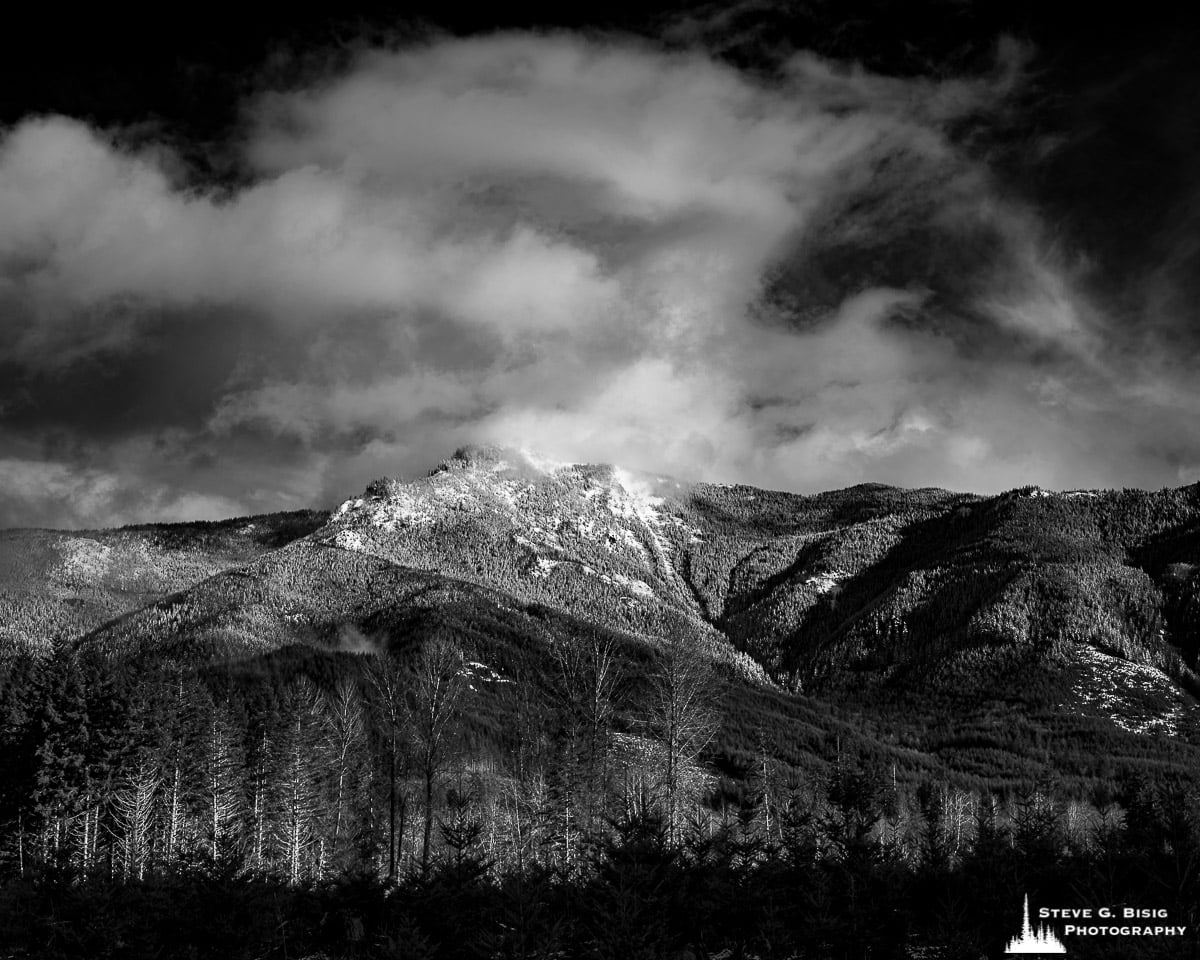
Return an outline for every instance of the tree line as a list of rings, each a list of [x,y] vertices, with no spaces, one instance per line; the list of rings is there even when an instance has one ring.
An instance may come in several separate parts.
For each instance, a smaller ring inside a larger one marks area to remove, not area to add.
[[[464,652],[447,634],[436,634],[416,651],[322,657],[302,667],[238,682],[175,662],[136,663],[77,654],[48,658],[14,657],[0,664],[0,743],[8,774],[0,783],[0,870],[23,877],[51,865],[128,880],[165,868],[201,866],[280,876],[293,883],[324,879],[354,869],[392,878],[413,867],[426,875],[433,860],[453,850],[454,816],[489,821],[488,844],[542,849],[531,834],[544,830],[547,803],[561,805],[562,830],[575,832],[570,848],[619,801],[663,809],[675,830],[683,813],[685,788],[703,781],[698,760],[717,730],[717,677],[706,657],[681,638],[666,644],[641,684],[642,710],[620,731],[617,706],[626,697],[624,669],[610,640],[594,637],[553,645],[553,676],[503,677]]]
[[[416,648],[307,660],[302,669],[217,675],[168,662],[134,664],[83,657],[13,658],[0,665],[0,745],[7,762],[0,795],[0,946],[17,956],[428,957],[874,957],[991,955],[1016,929],[1022,895],[1059,906],[1146,905],[1168,909],[1173,923],[1194,927],[1200,895],[1200,803],[1193,789],[1172,781],[1126,783],[1088,797],[1066,797],[1044,782],[1004,797],[931,778],[915,783],[836,748],[820,775],[779,762],[768,730],[760,730],[758,753],[734,781],[713,769],[710,752],[722,709],[720,676],[689,643],[669,640],[635,677],[603,635],[556,643],[546,672],[503,677],[442,632]],[[1160,946],[1148,942],[1080,943],[1075,956],[1189,956],[1195,936]]]

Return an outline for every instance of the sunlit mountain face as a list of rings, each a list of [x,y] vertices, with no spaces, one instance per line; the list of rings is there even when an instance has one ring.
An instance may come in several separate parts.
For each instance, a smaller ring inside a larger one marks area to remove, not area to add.
[[[868,482],[993,493],[1031,483],[1051,489],[1179,486],[1197,479],[1196,178],[1194,26],[1186,14],[1111,14],[944,2],[573,9],[570,14],[517,6],[489,18],[452,6],[287,17],[211,11],[182,32],[130,17],[86,15],[68,31],[30,25],[23,56],[6,61],[0,116],[0,525],[83,526],[331,507],[374,475],[414,476],[458,445],[496,443],[534,448],[560,459],[807,493]]]
[[[329,513],[297,512],[227,521],[89,531],[12,530],[0,538],[3,657],[96,658],[118,672],[164,663],[204,673],[301,656],[345,670],[344,654],[409,654],[445,631],[502,678],[554,684],[556,653],[608,637],[633,677],[665,646],[683,642],[727,677],[725,699],[757,713],[780,703],[846,712],[874,743],[878,724],[921,752],[921,764],[999,784],[1049,765],[1065,783],[1084,783],[1157,762],[1173,768],[1191,756],[1198,723],[1197,533],[1200,502],[1197,486],[1157,492],[1019,489],[995,497],[869,484],[807,496],[746,486],[697,482],[610,465],[559,461],[526,449],[476,446],[461,449],[415,480],[377,479]],[[721,735],[745,750],[746,723],[731,720]],[[1017,727],[996,727],[1000,716],[1020,718]]]

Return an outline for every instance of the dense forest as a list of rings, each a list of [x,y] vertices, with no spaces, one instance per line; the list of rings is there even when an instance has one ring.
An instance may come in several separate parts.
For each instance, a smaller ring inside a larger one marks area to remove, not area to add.
[[[836,742],[820,766],[781,762],[770,730],[758,730],[760,749],[736,758],[720,748],[723,712],[737,709],[728,676],[688,643],[666,644],[634,676],[612,641],[596,633],[554,650],[552,675],[507,681],[445,630],[425,641],[361,655],[299,648],[268,658],[198,668],[171,661],[120,661],[84,656],[8,658],[0,678],[0,745],[6,760],[0,803],[0,955],[16,957],[965,957],[994,956],[1019,927],[1022,897],[1051,906],[1153,906],[1189,930],[1181,937],[1076,937],[1070,951],[1080,957],[1188,957],[1200,950],[1200,799],[1195,782],[1176,772],[1114,780],[1080,794],[1043,780],[992,789],[881,762],[881,755]]]

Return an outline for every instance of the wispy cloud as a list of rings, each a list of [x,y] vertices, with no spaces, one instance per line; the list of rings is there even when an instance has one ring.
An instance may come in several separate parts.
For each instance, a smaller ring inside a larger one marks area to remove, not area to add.
[[[0,367],[0,436],[26,452],[9,463],[6,522],[99,522],[130,517],[122,491],[146,484],[156,515],[266,509],[343,496],[377,473],[412,473],[466,440],[517,442],[562,457],[801,489],[874,480],[989,490],[1031,481],[1057,486],[1170,483],[1194,473],[1200,452],[1182,439],[1163,397],[1195,407],[1195,392],[1156,353],[1136,350],[1078,282],[1079,267],[1045,223],[953,138],[954,124],[1001,110],[1021,81],[1026,50],[1002,44],[993,73],[979,78],[894,79],[798,53],[769,81],[747,75],[698,49],[670,53],[641,41],[509,33],[363,53],[343,72],[247,102],[241,153],[250,184],[231,192],[184,186],[167,151],[125,147],[121,135],[58,116],[32,119],[8,131],[0,145]]]

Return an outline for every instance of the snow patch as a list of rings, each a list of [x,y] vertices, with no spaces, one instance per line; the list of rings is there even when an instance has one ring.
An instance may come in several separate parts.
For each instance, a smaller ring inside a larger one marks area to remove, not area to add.
[[[662,520],[677,528],[687,535],[687,543],[701,543],[705,542],[699,529],[691,526],[681,518],[670,514],[662,515]]]
[[[435,514],[424,501],[405,491],[398,491],[386,497],[354,498],[341,504],[334,515],[335,519],[361,522],[390,531],[400,525],[409,526],[430,524],[435,520]],[[445,495],[435,487],[435,494],[441,499]]]
[[[484,682],[497,683],[511,683],[512,681],[503,678],[496,670],[485,664],[474,661],[467,661],[464,665],[464,673],[470,678]]]
[[[352,529],[343,528],[337,531],[334,537],[334,545],[339,548],[346,550],[358,552],[365,552],[367,549],[367,542],[360,532]]]
[[[559,565],[561,561],[549,559],[544,557],[537,557],[535,563],[535,568],[530,575],[537,579],[544,579],[548,578],[550,571]]]
[[[506,482],[499,482],[493,488],[496,496],[503,504],[511,510],[518,510],[518,501],[521,496],[528,492],[528,488],[519,491],[514,484]]]
[[[112,561],[112,548],[95,540],[88,538],[61,538],[54,544],[60,552],[61,558],[57,573],[60,578],[68,580],[80,579],[89,581],[106,573]]]
[[[362,508],[365,501],[361,498],[352,498],[339,505],[334,513],[334,517],[340,517],[358,510]]]
[[[825,594],[839,587],[840,582],[848,575],[840,571],[829,571],[808,577],[804,583],[813,587],[817,593]]]
[[[605,546],[610,549],[614,549],[613,543],[618,540],[632,549],[646,560],[650,560],[650,553],[642,542],[632,531],[627,528],[621,527],[618,532],[617,537],[605,541]]]
[[[612,472],[616,483],[609,491],[608,506],[614,515],[623,519],[640,521],[649,535],[653,546],[653,552],[668,580],[675,579],[677,575],[671,562],[667,545],[662,538],[660,530],[664,520],[658,509],[664,502],[664,498],[653,495],[649,484],[635,477],[627,471],[617,468]]]
[[[653,599],[655,595],[653,589],[642,580],[634,578],[618,573],[609,578],[605,578],[641,597],[648,599]]]
[[[398,525],[411,526],[429,525],[435,518],[434,512],[425,504],[405,492],[381,502],[370,511],[369,520],[374,526],[393,531]],[[442,491],[435,491],[440,495]],[[444,499],[443,495],[438,499]]]
[[[534,533],[539,535],[543,539],[543,543],[561,549],[561,541],[557,532],[548,530],[536,524],[532,524],[526,528]]]
[[[1130,732],[1141,734],[1161,733],[1176,736],[1184,708],[1183,697],[1171,679],[1160,669],[1144,664],[1133,663],[1105,653],[1089,645],[1078,645],[1078,660],[1085,668],[1085,675],[1075,682],[1072,692],[1078,704],[1101,711],[1116,725]],[[1149,713],[1134,699],[1138,694],[1153,693],[1169,704],[1163,713]]]

